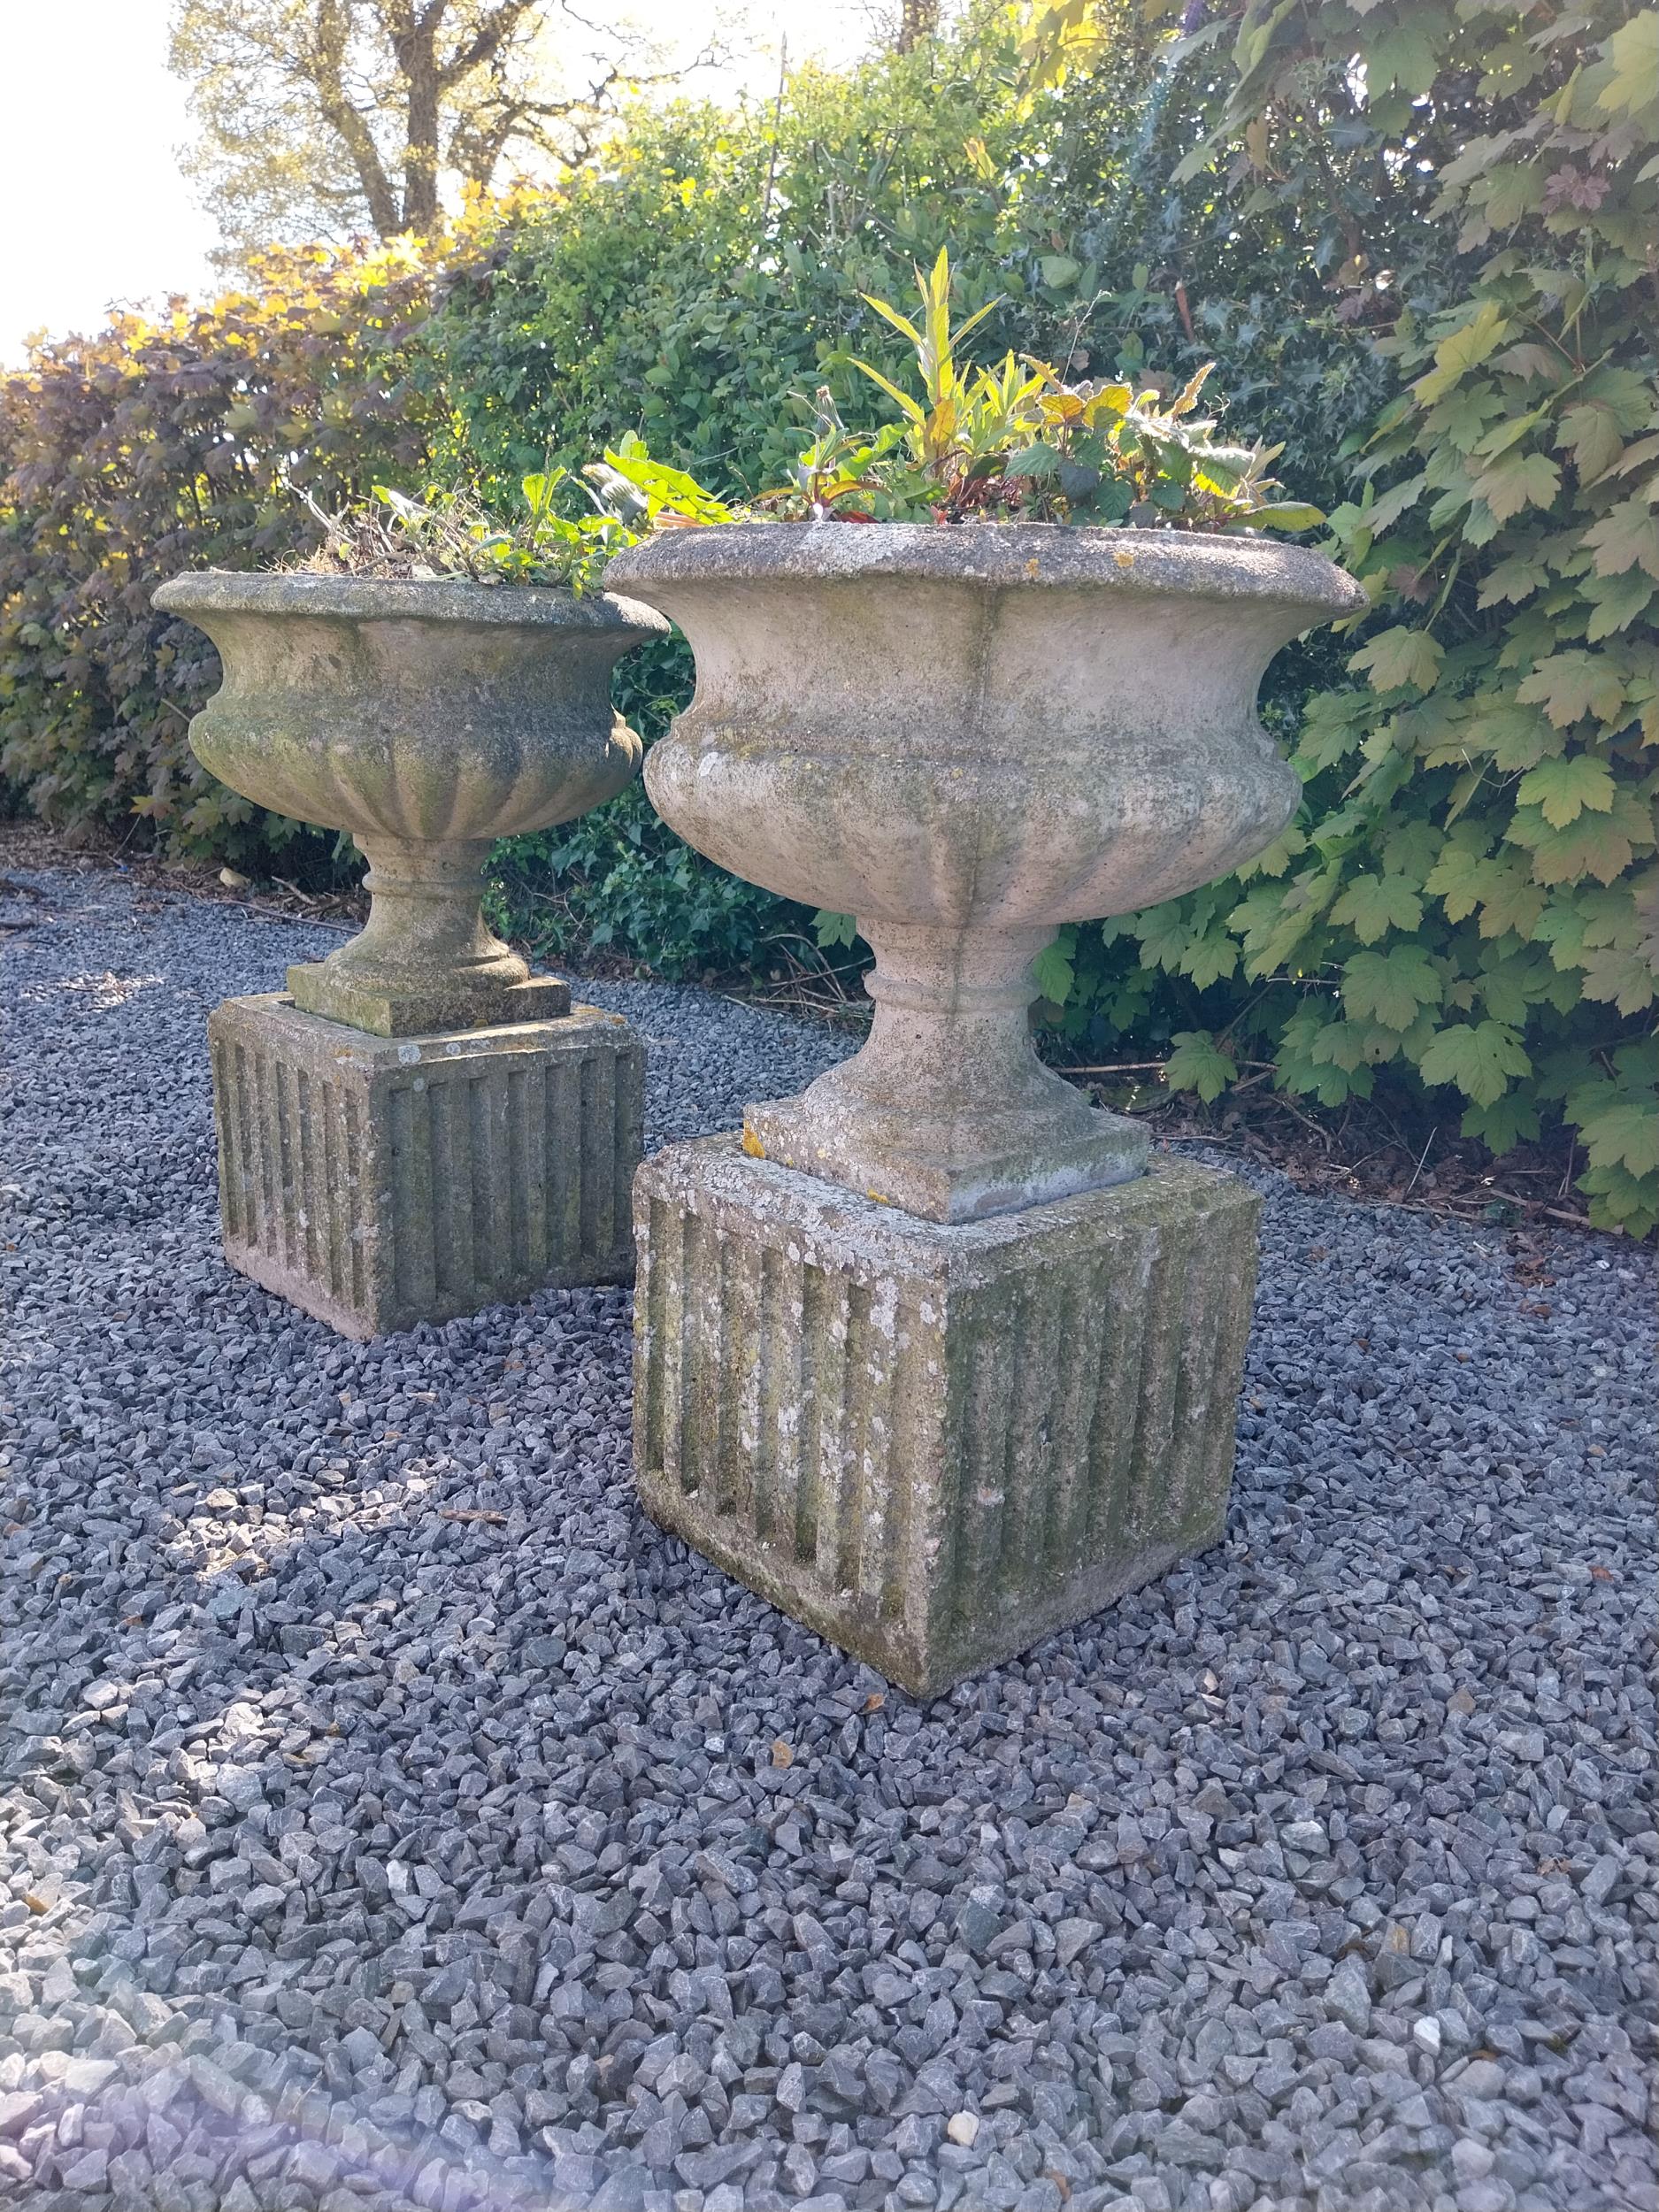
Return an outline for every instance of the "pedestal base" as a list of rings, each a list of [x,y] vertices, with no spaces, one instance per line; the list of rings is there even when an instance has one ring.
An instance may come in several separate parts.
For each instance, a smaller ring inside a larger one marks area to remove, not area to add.
[[[266,1288],[358,1340],[525,1298],[543,1286],[626,1281],[633,1270],[626,1191],[641,1148],[642,1052],[621,1018],[584,1006],[558,1019],[409,1039],[381,1039],[300,1010],[285,994],[227,1000],[210,1018],[224,1248],[231,1263]]]
[[[635,1463],[642,1501],[654,1517],[771,1601],[918,1694],[929,1695],[1085,1617],[1219,1537],[1225,1522],[1255,1274],[1259,1198],[1237,1179],[1161,1156],[1139,1180],[970,1224],[947,1226],[912,1217],[746,1154],[738,1138],[720,1137],[669,1148],[636,1177]]]

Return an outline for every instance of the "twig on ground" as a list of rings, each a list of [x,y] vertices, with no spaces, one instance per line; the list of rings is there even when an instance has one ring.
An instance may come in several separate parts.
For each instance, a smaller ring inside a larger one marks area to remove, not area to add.
[[[1416,1169],[1404,1194],[1408,1199],[1423,1172],[1430,1152],[1438,1132],[1432,1127],[1420,1156],[1417,1160]]]

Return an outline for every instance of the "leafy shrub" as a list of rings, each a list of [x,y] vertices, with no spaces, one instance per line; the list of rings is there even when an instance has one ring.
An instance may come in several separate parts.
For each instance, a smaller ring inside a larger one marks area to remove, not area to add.
[[[1194,1009],[1170,1073],[1213,1096],[1234,1074],[1240,1045],[1276,1061],[1278,1084],[1333,1106],[1392,1079],[1463,1101],[1463,1129],[1501,1154],[1558,1115],[1578,1132],[1593,1220],[1641,1232],[1659,1219],[1659,1051],[1651,1038],[1659,662],[1649,612],[1659,581],[1659,426],[1650,286],[1659,208],[1659,13],[1600,0],[1563,23],[1525,4],[1454,12],[1423,0],[1291,11],[1256,1],[1231,12],[1236,75],[1215,94],[1209,136],[1174,172],[1246,223],[1269,204],[1329,205],[1354,228],[1342,306],[1364,320],[1404,387],[1375,423],[1343,442],[1359,487],[1332,515],[1337,549],[1368,584],[1377,611],[1348,666],[1363,682],[1322,689],[1310,701],[1294,755],[1308,795],[1291,832],[1243,877],[1064,946],[1071,973],[1054,977],[1071,1025],[1116,1028],[1141,996],[1123,956],[1187,980]],[[1394,225],[1390,260],[1370,250],[1363,225],[1406,180],[1421,194],[1417,230]],[[1333,147],[1347,163],[1341,191],[1331,192]]]
[[[288,257],[245,295],[50,348],[0,388],[0,778],[55,819],[130,825],[134,800],[166,843],[253,864],[293,833],[204,779],[182,736],[217,668],[199,634],[149,612],[149,587],[186,565],[263,565],[316,537],[293,486],[338,506],[381,482],[411,493],[473,456],[487,492],[641,437],[732,500],[778,484],[820,423],[814,394],[851,419],[858,358],[898,381],[906,347],[864,296],[890,297],[947,242],[988,348],[1052,359],[1068,379],[1145,386],[1154,359],[1180,385],[1213,358],[1240,445],[1271,423],[1287,480],[1333,515],[1338,545],[1378,595],[1370,626],[1343,640],[1326,631],[1278,657],[1263,698],[1268,722],[1294,744],[1307,800],[1290,833],[1248,876],[1123,924],[1064,933],[1041,975],[1055,1016],[1076,1038],[1172,1047],[1171,1078],[1212,1092],[1248,1053],[1294,1093],[1334,1102],[1374,1088],[1462,1108],[1495,1148],[1560,1116],[1581,1136],[1594,1217],[1640,1229],[1659,1208],[1649,1043],[1655,586],[1651,277],[1658,98],[1654,9],[1594,0],[1568,18],[1520,3],[1213,1],[1171,36],[1164,0],[1056,0],[1036,8],[1025,56],[1002,9],[976,10],[960,34],[841,78],[804,73],[773,111],[650,113],[568,191],[480,211],[428,255]],[[595,935],[684,972],[747,962],[795,916],[688,856],[634,793],[503,861],[499,880],[524,925],[574,949]],[[672,671],[652,649],[620,672],[666,698]]]
[[[720,870],[682,842],[652,809],[638,780],[605,805],[550,831],[501,841],[493,855],[488,907],[494,926],[508,930],[541,957],[564,958],[593,951],[641,961],[669,979],[764,972],[772,939],[782,933],[798,934],[808,923],[807,912]],[[613,690],[618,710],[649,745],[692,695],[693,671],[689,648],[677,636],[650,642],[618,664]]]
[[[186,725],[218,682],[218,657],[196,628],[151,611],[153,587],[184,568],[267,566],[312,534],[300,493],[335,505],[363,498],[377,477],[416,474],[427,458],[424,404],[401,375],[405,332],[430,303],[432,272],[411,256],[336,257],[319,252],[274,256],[261,267],[259,288],[195,307],[178,303],[158,321],[118,313],[102,335],[44,346],[24,372],[0,379],[0,776],[41,816],[61,824],[130,827],[134,815],[149,818],[173,850],[245,860],[292,839],[298,826],[265,814],[206,776],[188,749]]]

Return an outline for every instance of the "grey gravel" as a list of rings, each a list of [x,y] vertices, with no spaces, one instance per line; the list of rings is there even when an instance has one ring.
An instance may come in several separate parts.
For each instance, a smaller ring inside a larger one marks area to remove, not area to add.
[[[336,941],[94,870],[34,874],[4,942],[11,1033],[4,1113],[9,1461],[0,1497],[0,2203],[213,2212],[584,2206],[625,2212],[851,2212],[880,2205],[1016,2212],[1659,2211],[1648,2106],[1655,1998],[1652,1749],[1651,1255],[1604,1238],[1561,1238],[1523,1280],[1504,1235],[1308,1197],[1268,1176],[1264,1261],[1229,1534],[1211,1554],[1018,1663],[919,1706],[780,1617],[641,1519],[628,1481],[626,1294],[570,1294],[353,1348],[227,1272],[217,1252],[203,1022],[211,1005]],[[650,1141],[734,1123],[745,1097],[793,1089],[842,1048],[830,1033],[689,990],[592,985],[649,1039]]]

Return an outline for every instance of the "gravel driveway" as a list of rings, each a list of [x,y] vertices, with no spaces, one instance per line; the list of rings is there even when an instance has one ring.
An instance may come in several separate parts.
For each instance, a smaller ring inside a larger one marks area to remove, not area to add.
[[[265,987],[338,939],[95,872],[58,872],[4,907],[9,1089],[0,1107],[10,1470],[0,1476],[0,2203],[193,2212],[467,2207],[685,2212],[960,2205],[968,2212],[1659,2210],[1647,2123],[1655,1997],[1652,1709],[1641,1649],[1653,1617],[1652,1254],[1567,1235],[1521,1272],[1504,1237],[1268,1187],[1264,1260],[1227,1540],[1183,1571],[933,1704],[917,1704],[766,1608],[641,1520],[629,1485],[627,1294],[583,1292],[356,1348],[227,1271],[218,1252],[204,1018],[221,995]],[[692,991],[607,984],[588,994],[634,1018],[650,1042],[649,1143],[735,1122],[745,1097],[794,1088],[839,1048],[825,1033]]]

